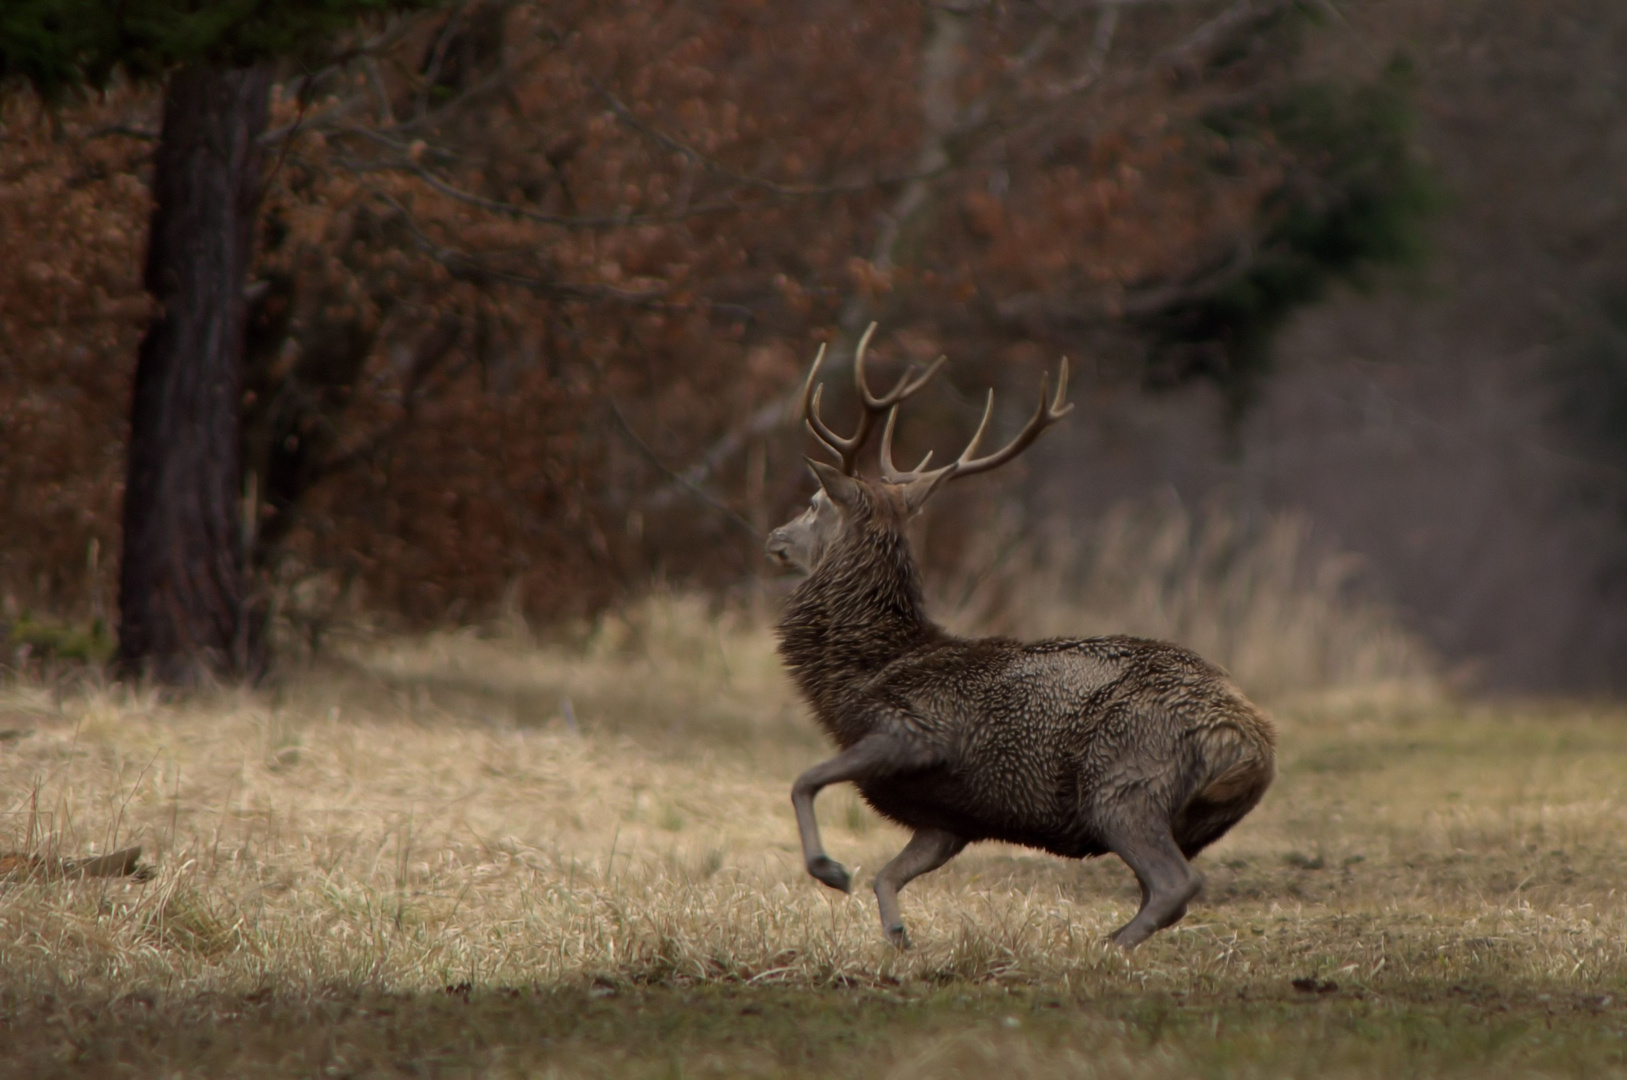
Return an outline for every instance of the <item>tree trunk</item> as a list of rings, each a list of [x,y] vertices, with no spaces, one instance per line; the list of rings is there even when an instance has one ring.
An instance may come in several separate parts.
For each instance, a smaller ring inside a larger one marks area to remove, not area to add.
[[[267,123],[270,69],[199,65],[176,72],[167,85],[153,180],[154,206],[144,281],[158,308],[140,348],[135,383],[123,518],[124,550],[121,572],[119,665],[125,670],[179,686],[252,674],[260,667],[260,646],[245,605],[240,483],[239,417],[247,306],[244,293],[256,232],[262,157],[257,141]]]

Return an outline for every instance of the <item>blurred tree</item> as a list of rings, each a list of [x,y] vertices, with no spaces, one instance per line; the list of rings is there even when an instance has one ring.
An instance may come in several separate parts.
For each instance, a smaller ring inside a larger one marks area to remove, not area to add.
[[[1616,555],[1607,562],[1602,587],[1616,593],[1627,588],[1627,287],[1618,284],[1599,290],[1592,305],[1582,314],[1580,331],[1557,349],[1547,371],[1554,395],[1557,426],[1588,467],[1580,474],[1577,496],[1607,509],[1618,525],[1612,546]]]
[[[1148,380],[1164,386],[1200,376],[1221,386],[1234,432],[1269,370],[1271,341],[1290,313],[1321,298],[1336,280],[1365,285],[1375,267],[1415,262],[1423,253],[1421,224],[1443,199],[1435,177],[1414,150],[1409,92],[1412,72],[1404,57],[1397,57],[1378,80],[1354,86],[1324,81],[1288,84],[1243,104],[1227,103],[1204,114],[1202,122],[1225,140],[1224,156],[1234,155],[1239,143],[1269,143],[1287,151],[1289,164],[1260,201],[1254,228],[1239,238],[1235,248],[1187,279],[1141,298],[1137,319],[1153,337]]]
[[[263,665],[263,643],[245,603],[239,423],[248,271],[253,257],[262,185],[262,153],[273,57],[310,55],[329,46],[333,34],[364,16],[396,8],[427,5],[421,0],[292,0],[275,4],[194,0],[12,0],[0,14],[0,83],[18,76],[51,101],[80,86],[104,87],[114,72],[165,83],[162,125],[154,161],[153,204],[143,284],[157,304],[139,350],[131,415],[123,520],[118,659],[123,667],[174,684],[253,674]]]
[[[656,574],[710,585],[737,581],[761,560],[751,533],[799,495],[795,392],[816,342],[831,339],[833,371],[870,318],[883,322],[877,362],[891,365],[952,351],[960,362],[901,440],[975,421],[974,386],[1031,385],[1059,351],[1098,358],[1097,380],[1224,379],[1230,369],[1169,360],[1225,340],[1239,320],[1178,318],[1241,252],[1275,253],[1297,207],[1335,207],[1352,185],[1335,168],[1388,184],[1402,172],[1357,168],[1369,129],[1351,123],[1348,154],[1319,143],[1307,105],[1317,95],[1301,61],[1314,6],[1286,0],[1052,4],[831,0],[792,5],[591,0],[467,0],[441,11],[391,21],[336,62],[308,64],[273,87],[264,145],[279,164],[267,176],[249,305],[241,436],[250,565],[278,609],[316,638],[327,611],[347,602],[426,623],[487,615],[503,602],[545,620],[587,614]],[[154,103],[135,89],[61,112],[59,139],[14,120],[16,137],[0,144],[0,221],[33,253],[65,241],[51,229],[52,184],[70,194],[81,224],[68,240],[76,259],[131,219]],[[75,280],[31,275],[32,259],[0,265],[0,328],[15,327],[29,375],[14,400],[70,459],[72,417],[97,417],[96,438],[112,443],[104,370],[129,284],[115,272],[129,241],[107,242],[97,259],[74,263]],[[74,573],[107,514],[77,457],[61,476],[5,460],[0,429],[0,551],[6,586],[76,598]],[[48,504],[78,508],[49,552],[25,548]],[[1343,104],[1378,73],[1365,68],[1332,81]]]

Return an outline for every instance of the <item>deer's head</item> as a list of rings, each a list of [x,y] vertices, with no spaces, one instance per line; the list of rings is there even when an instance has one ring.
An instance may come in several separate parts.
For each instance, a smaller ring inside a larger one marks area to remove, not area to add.
[[[819,487],[806,511],[769,534],[766,553],[780,565],[812,574],[847,531],[863,524],[887,519],[901,524],[920,510],[934,492],[950,480],[992,470],[1019,455],[1046,428],[1074,408],[1065,402],[1068,375],[1067,360],[1063,359],[1054,400],[1048,392],[1048,379],[1042,381],[1038,407],[1020,433],[1002,449],[981,457],[974,456],[992,417],[994,397],[991,389],[982,419],[967,447],[953,463],[929,471],[930,452],[913,471],[899,471],[893,466],[891,448],[900,405],[926,385],[946,360],[941,356],[922,372],[912,366],[889,393],[878,396],[870,392],[865,373],[866,350],[876,325],[872,323],[860,340],[854,359],[855,384],[863,410],[855,433],[848,437],[839,436],[823,422],[819,410],[823,386],[816,381],[825,353],[821,345],[803,390],[803,415],[809,431],[838,458],[839,466],[808,460]],[[857,457],[882,413],[886,415],[880,447],[880,475],[875,481],[859,476]]]

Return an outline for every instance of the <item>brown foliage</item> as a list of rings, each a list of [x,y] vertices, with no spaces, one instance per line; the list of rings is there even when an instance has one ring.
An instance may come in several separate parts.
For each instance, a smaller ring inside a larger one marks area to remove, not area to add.
[[[1127,294],[1188,275],[1238,245],[1280,164],[1265,152],[1216,172],[1206,163],[1223,148],[1192,118],[1219,95],[1242,95],[1283,73],[1283,50],[1220,48],[1275,33],[1271,16],[1240,26],[1229,8],[1136,12],[977,7],[960,14],[907,3],[622,3],[480,3],[386,27],[347,66],[289,79],[277,89],[245,408],[246,490],[256,499],[257,564],[285,598],[316,577],[335,595],[420,622],[479,615],[505,597],[540,617],[586,612],[654,572],[726,582],[751,572],[760,556],[742,519],[761,529],[800,488],[801,441],[789,424],[743,427],[743,419],[793,387],[816,342],[883,320],[882,358],[957,353],[969,384],[1110,339]],[[145,309],[136,278],[146,206],[143,140],[100,133],[110,125],[153,126],[153,97],[122,89],[48,119],[13,101],[0,143],[0,321],[11,353],[0,375],[0,585],[20,602],[82,608],[91,597],[80,568],[90,539],[114,552],[127,380]],[[649,497],[731,431],[744,449],[696,477],[711,501]],[[944,398],[938,419],[968,424],[976,408]]]
[[[79,107],[55,118],[43,116],[35,103],[13,100],[0,107],[0,346],[0,593],[45,605],[83,609],[97,603],[116,578],[110,556],[117,553],[128,402],[135,350],[150,309],[139,279],[149,201],[143,169],[151,144],[114,131],[133,113],[145,116],[150,103],[119,97]]]

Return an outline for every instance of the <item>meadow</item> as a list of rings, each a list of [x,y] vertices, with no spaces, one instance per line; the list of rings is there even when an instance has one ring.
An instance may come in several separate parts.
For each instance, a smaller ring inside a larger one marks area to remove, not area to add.
[[[1294,689],[1284,676],[1267,700],[1281,729],[1280,777],[1260,809],[1198,861],[1208,888],[1185,921],[1128,954],[1104,941],[1136,908],[1135,881],[1115,859],[1076,863],[1002,845],[979,845],[903,893],[915,947],[897,952],[883,941],[867,879],[904,841],[844,787],[820,797],[827,845],[864,883],[848,898],[816,884],[802,872],[787,792],[793,776],[827,752],[779,669],[762,614],[669,596],[566,642],[544,645],[522,630],[342,638],[263,688],[170,699],[89,677],[16,676],[0,686],[0,850],[55,860],[142,844],[146,876],[79,880],[18,871],[0,883],[0,1076],[883,1076],[887,1077],[1580,1076],[1627,1074],[1626,708],[1549,703],[1476,703],[1415,672],[1358,667]],[[1236,641],[1229,656],[1243,682],[1273,683],[1260,642]]]

